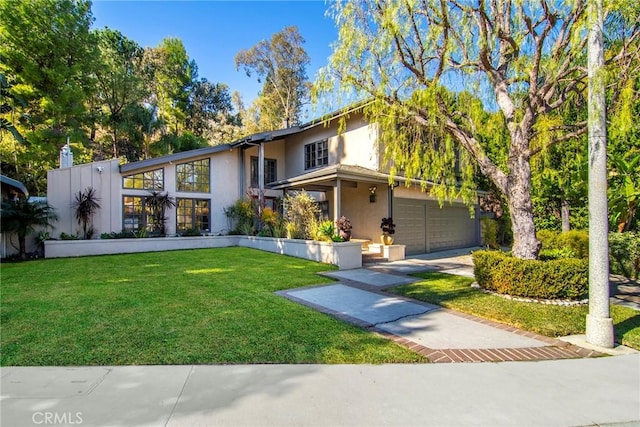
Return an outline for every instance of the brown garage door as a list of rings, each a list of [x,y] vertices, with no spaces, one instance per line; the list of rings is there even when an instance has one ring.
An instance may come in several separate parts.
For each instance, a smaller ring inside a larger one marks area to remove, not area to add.
[[[408,199],[395,199],[394,204],[394,221],[396,225],[396,243],[406,245],[406,254],[417,254],[449,249],[468,247],[478,245],[478,224],[477,219],[470,219],[467,207],[456,205],[445,204],[441,210],[437,202]]]
[[[424,201],[409,199],[395,199],[393,208],[394,214],[393,218],[396,225],[395,243],[399,244],[406,245],[405,254],[418,254],[427,252],[426,239],[426,202]]]

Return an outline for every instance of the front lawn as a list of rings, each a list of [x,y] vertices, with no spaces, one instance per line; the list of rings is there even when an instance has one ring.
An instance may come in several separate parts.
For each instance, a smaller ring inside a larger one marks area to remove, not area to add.
[[[222,248],[47,260],[3,264],[1,269],[0,342],[0,365],[94,365],[248,363],[358,363],[425,362],[423,357],[384,339],[276,295],[275,291],[331,281],[315,273],[333,268],[326,265],[245,248]]]
[[[415,275],[425,280],[388,290],[394,293],[495,321],[511,325],[515,327],[547,336],[554,337],[585,333],[585,318],[588,312],[588,306],[558,306],[519,302],[484,293],[479,290],[471,288],[470,285],[474,280],[470,278],[440,273],[422,273]],[[640,312],[630,308],[612,305],[611,310],[614,326],[616,341],[633,348],[640,349]]]

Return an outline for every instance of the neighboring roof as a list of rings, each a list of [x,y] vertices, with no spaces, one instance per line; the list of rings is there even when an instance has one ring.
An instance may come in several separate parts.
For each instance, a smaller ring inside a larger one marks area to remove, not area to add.
[[[0,175],[0,182],[1,182],[3,186],[7,186],[12,188],[15,191],[27,196],[29,195],[27,188],[21,182],[5,176],[4,175]]]
[[[120,166],[120,172],[128,172],[147,168],[164,164],[170,162],[174,162],[187,159],[211,154],[223,151],[227,151],[233,148],[231,144],[223,144],[214,146],[191,150],[163,156],[124,164]]]

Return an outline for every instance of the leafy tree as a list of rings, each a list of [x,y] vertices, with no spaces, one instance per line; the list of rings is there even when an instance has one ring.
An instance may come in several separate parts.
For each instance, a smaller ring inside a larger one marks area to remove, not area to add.
[[[192,87],[187,108],[186,128],[197,137],[208,137],[211,133],[215,125],[219,121],[226,122],[230,120],[232,105],[227,85],[220,83],[211,83],[207,79],[203,78],[194,83]]]
[[[118,31],[106,28],[96,32],[100,54],[100,64],[97,68],[98,102],[105,110],[106,125],[111,131],[111,143],[113,158],[119,157],[119,131],[127,132],[127,108],[142,102],[146,95],[145,84],[142,66],[143,50],[137,43],[129,39]]]
[[[163,122],[157,118],[157,107],[153,105],[147,105],[135,104],[130,106],[125,110],[126,126],[131,139],[129,147],[133,148],[132,142],[137,140],[141,145],[141,153],[136,150],[130,153],[124,153],[129,161],[135,161],[141,158],[146,159],[151,157],[152,153],[152,146],[155,137],[159,132],[162,127]]]
[[[474,1],[442,0],[415,0],[384,2],[373,0],[349,0],[333,4],[333,11],[340,33],[328,66],[322,71],[315,85],[318,96],[339,89],[343,97],[370,98],[364,109],[366,115],[381,127],[381,138],[392,174],[401,173],[408,177],[435,181],[434,193],[441,201],[460,196],[470,204],[474,199],[475,167],[488,178],[506,201],[514,234],[513,255],[519,258],[536,258],[541,244],[536,238],[531,191],[531,156],[546,147],[534,147],[539,131],[551,135],[554,144],[572,139],[586,131],[586,122],[572,123],[546,121],[548,125],[540,127],[540,118],[552,113],[581,95],[586,83],[585,54],[585,5],[583,1],[563,2]],[[609,59],[609,63],[619,63],[629,58],[629,46],[637,43],[640,36],[636,25],[629,34],[618,33],[619,48]],[[486,131],[487,115],[485,106],[467,92],[483,95],[485,103],[499,112],[503,132],[492,135]],[[489,155],[487,139],[507,152],[505,168]],[[617,77],[622,84],[634,74],[622,73]],[[445,84],[458,89],[465,88],[468,92],[446,90]]]
[[[186,120],[190,89],[197,76],[197,66],[194,60],[190,60],[181,39],[168,37],[163,39],[157,47],[145,49],[144,58],[145,66],[152,77],[151,81],[152,95],[151,103],[158,106],[158,116],[161,122],[165,124],[172,133],[179,134]],[[167,133],[163,128],[162,133]]]
[[[30,234],[34,232],[37,227],[51,227],[53,222],[58,218],[53,209],[48,203],[38,202],[31,202],[24,196],[12,201],[2,201],[1,216],[1,229],[2,233],[16,233],[18,237],[19,247],[19,251],[18,255],[20,259],[26,259],[26,237]]]
[[[303,47],[304,40],[296,26],[289,26],[274,34],[270,40],[263,40],[248,50],[242,50],[236,55],[235,62],[238,70],[241,66],[250,78],[253,73],[263,85],[254,106],[254,115],[258,130],[263,131],[279,129],[289,124],[300,124],[302,108],[308,98],[309,86],[307,79],[306,68],[311,60]]]
[[[84,239],[90,239],[94,233],[94,230],[92,224],[93,217],[100,207],[96,191],[93,187],[87,187],[84,191],[80,190],[75,194],[75,200],[73,204],[76,219],[82,227]]]
[[[94,91],[94,69],[96,54],[96,42],[89,28],[93,20],[89,0],[52,0],[28,1],[0,0],[0,71],[10,85],[6,90],[12,99],[22,98],[24,105],[13,103],[10,119],[3,115],[24,138],[25,142],[16,144],[16,150],[8,157],[10,145],[5,146],[3,133],[2,162],[12,161],[10,165],[2,165],[20,180],[35,194],[42,194],[45,187],[45,171],[57,163],[58,150],[69,135],[76,141],[83,141],[87,138],[83,127],[87,118],[86,100]]]
[[[185,132],[181,135],[177,135],[173,133],[169,133],[162,136],[156,144],[157,148],[162,155],[192,150],[205,147],[208,145],[204,138],[195,136],[189,132]]]
[[[15,141],[22,144],[25,141],[23,137],[15,126],[16,121],[14,111],[14,104],[26,108],[26,103],[22,98],[11,93],[10,90],[11,86],[4,75],[5,74],[0,73],[0,135],[4,132],[10,133],[13,137]],[[8,118],[4,118],[5,114]]]

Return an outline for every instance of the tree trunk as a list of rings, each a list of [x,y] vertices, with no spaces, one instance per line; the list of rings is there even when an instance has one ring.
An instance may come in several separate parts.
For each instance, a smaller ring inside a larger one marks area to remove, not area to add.
[[[26,236],[18,236],[19,246],[19,254],[18,252],[19,259],[24,260],[26,259]]]
[[[114,126],[113,135],[113,152],[114,158],[118,158],[117,141],[117,131]]]
[[[533,211],[533,206],[530,198],[524,195],[529,193],[529,188],[517,188],[509,192],[510,196],[508,202],[510,216],[514,240],[512,252],[515,257],[523,259],[536,259],[542,244],[536,239]]]
[[[510,159],[509,163],[510,173],[507,178],[507,188],[508,204],[514,240],[512,251],[513,256],[523,259],[537,259],[541,244],[536,238],[531,191],[531,171],[527,149],[522,149],[528,144],[521,131],[512,132],[512,146],[519,146]]]
[[[570,231],[571,228],[570,223],[570,205],[568,200],[562,200],[561,205],[561,213],[562,227],[562,231],[565,232]]]

